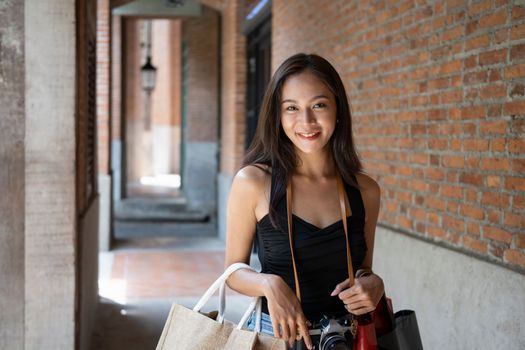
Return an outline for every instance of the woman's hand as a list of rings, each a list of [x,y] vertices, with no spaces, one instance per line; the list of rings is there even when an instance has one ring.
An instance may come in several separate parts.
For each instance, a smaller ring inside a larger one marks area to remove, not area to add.
[[[333,296],[337,295],[344,302],[346,310],[355,315],[365,314],[374,310],[379,302],[384,292],[384,285],[382,279],[378,276],[374,274],[355,278],[355,284],[349,288],[349,280],[347,279],[337,285],[331,295]]]
[[[291,348],[298,336],[302,337],[308,349],[312,349],[313,345],[309,333],[308,327],[311,323],[304,316],[301,305],[295,294],[283,280],[280,276],[274,275],[268,275],[265,291],[265,295],[268,302],[268,307],[272,323],[274,335],[289,342]]]

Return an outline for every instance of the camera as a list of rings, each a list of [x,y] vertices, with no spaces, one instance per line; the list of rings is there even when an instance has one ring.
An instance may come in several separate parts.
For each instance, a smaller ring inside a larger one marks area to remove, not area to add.
[[[352,350],[352,338],[348,336],[350,332],[351,322],[352,320],[346,317],[338,319],[326,318],[320,319],[321,333],[319,344],[319,350],[326,350],[330,349],[337,350]]]
[[[314,345],[314,350],[351,350],[352,347],[354,327],[352,315],[347,315],[340,318],[332,318],[325,316],[318,322],[313,325],[309,332]],[[301,340],[296,343],[295,350],[307,349],[302,338]]]

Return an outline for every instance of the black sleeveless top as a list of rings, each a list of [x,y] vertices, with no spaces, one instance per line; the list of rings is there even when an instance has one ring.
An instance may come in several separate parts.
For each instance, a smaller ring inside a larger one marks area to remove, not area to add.
[[[346,250],[344,228],[341,220],[321,229],[297,216],[292,214],[293,226],[294,250],[301,293],[303,311],[307,319],[312,323],[320,320],[324,315],[338,317],[348,313],[339,297],[330,295],[337,284],[348,278]],[[258,256],[261,263],[262,273],[275,274],[281,276],[291,289],[295,292],[295,286],[287,228],[287,211],[286,196],[282,197],[276,208],[279,230],[273,227],[268,214],[258,221],[256,227],[256,237],[258,244]],[[365,256],[367,249],[364,233],[365,210],[360,191],[345,182],[344,185],[352,214],[347,217],[348,231],[354,274],[360,268]],[[262,303],[262,311],[268,314],[267,300],[263,296]],[[271,185],[273,194],[274,179],[272,175]],[[338,196],[335,190],[333,196]]]

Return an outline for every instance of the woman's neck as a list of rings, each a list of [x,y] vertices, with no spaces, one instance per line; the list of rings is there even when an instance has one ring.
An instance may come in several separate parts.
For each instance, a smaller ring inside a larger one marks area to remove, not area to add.
[[[329,150],[326,149],[317,153],[308,154],[298,151],[297,155],[299,159],[299,164],[295,170],[295,175],[307,178],[311,180],[321,180],[333,177],[336,172],[336,168],[334,160]]]

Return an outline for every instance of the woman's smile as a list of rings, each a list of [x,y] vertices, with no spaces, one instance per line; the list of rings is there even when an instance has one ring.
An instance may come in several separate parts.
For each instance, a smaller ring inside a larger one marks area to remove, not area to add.
[[[300,138],[305,140],[309,140],[309,141],[317,139],[320,135],[322,133],[318,132],[303,133],[299,132],[301,133],[296,133]]]

